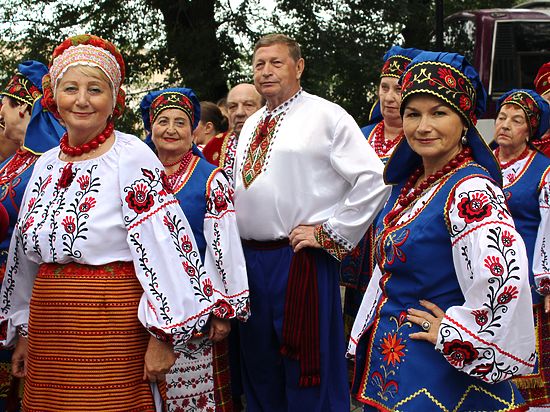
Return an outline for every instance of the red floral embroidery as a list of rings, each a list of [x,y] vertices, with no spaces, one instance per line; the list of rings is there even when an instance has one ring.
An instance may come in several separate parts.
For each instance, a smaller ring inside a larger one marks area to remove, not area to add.
[[[141,213],[149,211],[155,203],[152,195],[148,186],[144,183],[138,182],[134,186],[127,194],[125,200],[130,208],[137,213]]]
[[[475,310],[470,313],[474,315],[476,323],[480,326],[481,326],[485,325],[488,321],[488,311],[486,310]]]
[[[163,219],[163,223],[166,225],[170,232],[174,232],[175,231],[175,227],[173,223],[169,220],[167,216],[165,215]]]
[[[462,341],[458,339],[452,340],[454,341],[444,343],[443,352],[444,355],[448,361],[450,363],[454,366],[461,368],[465,365],[472,363],[476,359],[479,357],[479,353],[470,342],[466,341]]]
[[[397,338],[397,334],[388,333],[388,335],[382,339],[381,349],[384,356],[384,362],[385,360],[389,366],[390,362],[394,367],[396,362],[400,363],[401,359],[404,355],[404,352],[402,350],[406,347],[402,343],[402,338]]]
[[[183,250],[185,253],[189,253],[193,250],[193,246],[188,235],[184,235],[181,239],[181,246]]]
[[[79,208],[80,212],[84,212],[84,213],[89,211],[96,205],[96,201],[94,198],[90,197],[88,197],[80,204]]]
[[[26,220],[22,229],[23,234],[24,233],[33,225],[34,221],[34,217],[32,216]]]
[[[64,167],[62,171],[62,173],[59,179],[57,184],[58,188],[65,188],[69,186],[72,182],[74,178],[74,174],[72,168],[72,163],[67,163]]]
[[[465,111],[469,111],[471,109],[472,105],[470,98],[465,95],[461,95],[459,99],[459,105],[461,109]]]
[[[474,375],[481,376],[485,376],[491,372],[493,368],[493,365],[491,364],[483,364],[476,366],[471,373]]]
[[[36,197],[35,199],[34,197],[30,199],[28,203],[28,208],[30,211],[34,205],[36,201]]]
[[[79,184],[81,190],[86,190],[89,186],[90,181],[90,177],[87,175],[82,175],[77,179],[77,183]]]
[[[207,397],[203,394],[198,398],[197,403],[197,408],[202,409],[206,407],[207,403]]]
[[[163,188],[167,193],[171,193],[173,192],[171,182],[170,184],[170,180],[165,172],[166,171],[161,171],[160,176],[161,183]]]
[[[62,224],[64,228],[67,233],[72,233],[76,230],[76,226],[74,218],[71,216],[67,216],[63,219]]]
[[[550,295],[550,278],[546,277],[540,281],[538,289],[539,293],[546,296],[546,295]]]
[[[184,262],[183,265],[185,272],[189,275],[187,276],[192,277],[196,275],[196,269],[191,265],[187,262]]]
[[[500,261],[499,257],[493,256],[488,256],[484,261],[486,267],[490,270],[492,275],[495,276],[502,276],[504,273],[504,268]]]
[[[504,305],[509,303],[512,300],[516,298],[519,292],[516,286],[506,286],[503,291],[497,298],[497,302]]]
[[[203,293],[208,297],[212,296],[213,294],[213,288],[211,280],[208,277],[207,279],[203,281]]]
[[[216,210],[219,213],[227,209],[227,202],[223,192],[220,190],[215,190],[214,195],[214,202]]]
[[[456,81],[450,69],[444,68],[439,68],[438,70],[438,74],[444,81],[449,87],[454,88],[456,87]]]
[[[223,300],[219,300],[216,304],[216,307],[212,310],[212,314],[217,317],[219,318],[226,319],[234,317],[235,313],[235,312],[232,306],[227,302]]]
[[[488,216],[490,216],[492,208],[492,205],[488,203],[488,197],[481,193],[474,193],[471,198],[462,198],[458,205],[458,213],[460,217],[464,219],[468,223],[477,222],[481,221]]]
[[[505,230],[502,234],[502,242],[503,246],[507,247],[511,247],[513,243],[516,239],[514,237],[510,232]]]

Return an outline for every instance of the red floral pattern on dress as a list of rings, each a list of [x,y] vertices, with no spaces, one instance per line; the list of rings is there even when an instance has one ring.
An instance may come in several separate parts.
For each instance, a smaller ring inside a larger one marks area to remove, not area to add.
[[[497,298],[497,302],[500,304],[505,305],[512,301],[513,299],[517,298],[517,296],[519,292],[517,287],[515,286],[506,286],[503,291],[504,292],[501,292]]]
[[[233,307],[227,302],[223,300],[219,300],[212,311],[212,314],[217,317],[221,319],[227,319],[232,318],[236,315],[235,314]]]
[[[471,363],[479,357],[479,353],[470,342],[466,341],[462,341],[458,339],[455,339],[449,342],[445,342],[443,348],[443,353],[448,362],[454,366],[460,368]]]
[[[550,278],[546,277],[540,281],[538,288],[538,292],[543,295],[546,296],[546,295],[550,295]]]
[[[77,179],[77,183],[79,184],[81,190],[85,190],[89,187],[90,181],[90,176],[88,175],[82,175]]]
[[[458,215],[465,220],[466,223],[479,222],[491,215],[492,207],[487,196],[485,194],[477,192],[470,197],[466,197],[462,198],[458,205]]]
[[[33,225],[34,221],[34,217],[32,216],[30,216],[25,222],[23,226],[22,231],[23,233],[27,232],[29,228]]]
[[[203,293],[207,296],[209,297],[213,295],[213,286],[211,281],[208,277],[207,279],[203,281]]]
[[[484,326],[488,321],[489,320],[488,315],[488,311],[486,310],[475,310],[470,313],[475,316],[474,317],[476,322],[479,326]]]
[[[148,212],[153,206],[155,202],[153,196],[150,191],[150,187],[142,182],[137,182],[132,185],[126,196],[125,200],[130,208],[135,212],[139,214],[141,213]]]
[[[384,356],[384,362],[385,360],[389,366],[390,362],[394,367],[396,362],[400,363],[402,358],[404,355],[403,349],[405,348],[405,345],[401,343],[403,338],[398,338],[396,333],[388,333],[387,336],[382,339],[381,349]]]
[[[85,199],[84,200],[79,206],[79,210],[84,213],[88,212],[96,205],[96,201],[94,198],[90,197],[89,197]]]
[[[219,213],[227,209],[228,204],[227,203],[224,192],[218,189],[214,191],[214,204],[217,212]]]
[[[502,234],[502,239],[501,237],[502,245],[505,247],[511,247],[516,239],[515,238],[509,231],[505,230],[504,230]]]
[[[76,229],[76,225],[74,217],[70,216],[67,216],[63,219],[62,224],[64,228],[67,233],[73,233]]]
[[[495,256],[488,256],[484,261],[485,265],[490,271],[493,276],[502,276],[505,272],[503,265],[500,262],[500,258]]]
[[[186,253],[190,253],[192,251],[193,247],[192,243],[190,240],[189,236],[187,234],[181,237],[181,246],[182,250]]]

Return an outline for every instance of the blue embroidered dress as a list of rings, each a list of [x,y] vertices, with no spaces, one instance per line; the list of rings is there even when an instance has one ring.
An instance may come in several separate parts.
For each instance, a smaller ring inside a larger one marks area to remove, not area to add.
[[[534,363],[533,342],[530,338],[530,297],[527,276],[527,263],[523,244],[506,207],[503,194],[484,169],[471,161],[437,181],[412,203],[392,225],[379,219],[376,236],[376,257],[379,265],[368,288],[354,326],[348,352],[356,355],[360,376],[358,400],[381,411],[507,411],[522,410],[523,401],[516,387],[506,379],[532,370]],[[407,319],[407,308],[423,309],[419,302],[420,298],[435,303],[445,312],[435,347],[427,341],[410,339],[409,334],[422,330]],[[382,215],[391,210],[405,181],[395,187]],[[370,327],[371,333],[363,334]]]

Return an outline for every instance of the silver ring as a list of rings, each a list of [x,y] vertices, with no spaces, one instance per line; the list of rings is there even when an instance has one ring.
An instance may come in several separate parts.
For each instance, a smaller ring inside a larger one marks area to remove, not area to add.
[[[425,320],[424,320],[421,325],[422,329],[427,332],[429,331],[431,327],[431,323],[429,321]]]

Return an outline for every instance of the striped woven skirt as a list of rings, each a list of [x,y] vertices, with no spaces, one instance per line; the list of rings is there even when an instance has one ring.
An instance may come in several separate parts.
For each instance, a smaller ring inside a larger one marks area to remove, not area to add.
[[[42,264],[35,282],[30,303],[27,375],[25,382],[23,408],[27,412],[42,411],[155,411],[152,393],[148,382],[143,381],[144,357],[150,336],[137,318],[137,309],[143,291],[136,277],[132,262],[115,262],[102,266],[90,266],[73,263],[65,265]]]

